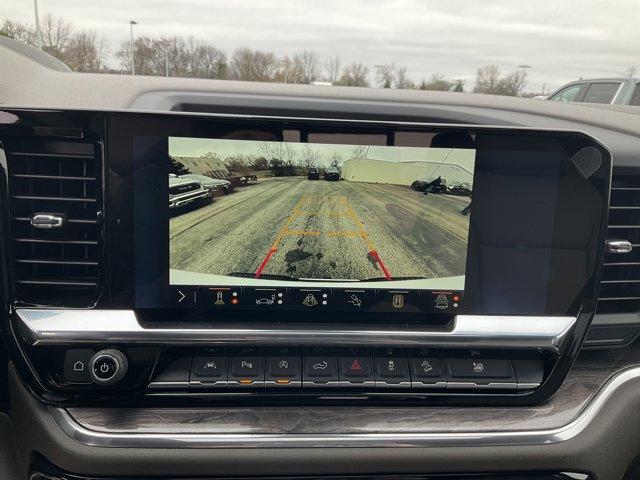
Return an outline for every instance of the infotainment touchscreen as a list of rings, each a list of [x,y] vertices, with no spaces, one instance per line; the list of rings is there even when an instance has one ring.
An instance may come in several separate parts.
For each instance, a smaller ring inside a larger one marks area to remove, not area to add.
[[[304,289],[302,305],[327,304],[332,301],[327,289],[348,289],[347,301],[354,307],[363,302],[368,290],[381,288],[396,290],[395,305],[401,310],[406,299],[400,290],[418,291],[443,310],[459,303],[464,281],[475,153],[473,149],[280,142],[174,137],[168,139],[169,243],[170,285],[210,286],[224,303],[226,291],[221,288],[238,286],[269,287],[284,286]],[[258,304],[285,303],[284,293],[267,288],[248,300]]]
[[[585,136],[568,132],[508,131],[501,129],[294,119],[228,117],[198,118],[177,116],[146,124],[113,122],[112,134],[119,139],[110,153],[111,229],[121,233],[113,271],[120,272],[134,264],[135,286],[113,279],[114,303],[144,310],[165,310],[168,318],[289,318],[305,311],[300,320],[339,318],[445,322],[455,314],[550,315],[577,314],[585,298],[595,298],[600,258],[589,254],[603,244],[609,166],[605,150]]]

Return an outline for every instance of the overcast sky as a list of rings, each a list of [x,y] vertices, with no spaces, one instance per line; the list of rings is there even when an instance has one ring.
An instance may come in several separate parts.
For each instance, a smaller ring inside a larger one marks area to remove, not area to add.
[[[241,46],[270,50],[280,56],[304,49],[312,50],[323,56],[340,55],[344,63],[358,61],[370,65],[393,63],[406,66],[414,82],[440,72],[450,78],[463,78],[471,87],[477,67],[494,63],[504,71],[510,71],[522,64],[531,65],[528,90],[540,90],[544,84],[552,89],[579,77],[619,76],[632,65],[640,67],[640,0],[344,0],[250,0],[39,0],[40,15],[51,13],[69,20],[77,27],[96,29],[107,39],[112,54],[109,64],[113,67],[120,67],[112,55],[129,37],[129,19],[136,19],[135,35],[193,35],[204,39],[228,53]],[[0,17],[33,22],[33,0],[1,0]]]

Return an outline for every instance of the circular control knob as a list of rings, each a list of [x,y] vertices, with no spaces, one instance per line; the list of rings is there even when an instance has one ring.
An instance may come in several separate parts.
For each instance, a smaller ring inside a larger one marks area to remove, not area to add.
[[[123,379],[126,374],[128,367],[128,361],[126,357],[121,351],[114,349],[108,349],[97,352],[90,361],[90,374],[93,382],[103,385],[112,385]]]

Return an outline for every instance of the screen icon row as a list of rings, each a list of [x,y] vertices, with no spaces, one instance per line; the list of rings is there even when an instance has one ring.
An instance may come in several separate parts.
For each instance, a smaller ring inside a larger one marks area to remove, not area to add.
[[[345,311],[390,312],[419,313],[423,312],[452,313],[460,310],[462,293],[457,291],[399,290],[369,289],[296,288],[276,287],[176,286],[174,292],[175,306],[189,308],[225,309],[282,310],[317,311],[322,310]]]

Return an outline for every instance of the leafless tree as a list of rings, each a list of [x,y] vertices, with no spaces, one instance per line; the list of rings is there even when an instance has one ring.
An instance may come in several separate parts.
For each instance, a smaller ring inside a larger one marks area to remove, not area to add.
[[[340,56],[334,56],[325,60],[325,70],[327,74],[327,80],[330,82],[335,84],[338,80],[340,74],[341,60]]]
[[[302,158],[302,166],[308,168],[317,166],[319,161],[320,157],[319,153],[313,149],[313,147],[309,144],[305,144],[303,151]]]
[[[344,160],[341,154],[334,152],[331,157],[330,166],[333,167],[339,167],[343,164]]]
[[[623,75],[626,77],[631,78],[635,76],[637,72],[637,67],[635,66],[630,66],[624,71]]]
[[[391,88],[394,81],[394,65],[392,64],[390,65],[376,65],[376,83],[379,88]]]
[[[414,82],[408,77],[407,70],[407,66],[402,66],[396,68],[394,72],[394,87],[398,89],[411,89],[415,87]]]
[[[474,88],[474,92],[500,95],[515,96],[521,94],[526,86],[526,72],[523,70],[517,70],[502,77],[499,68],[494,65],[489,65],[479,69],[477,73],[476,84]]]
[[[202,78],[226,78],[227,70],[227,63],[225,55],[213,46],[193,37],[184,38],[176,36],[172,37],[162,37],[155,39],[145,36],[137,38],[134,44],[135,71],[142,75],[160,75]],[[131,56],[129,42],[123,42],[121,48],[116,54],[125,70],[131,70]]]
[[[269,160],[277,159],[288,165],[293,165],[296,155],[295,149],[287,142],[263,142],[260,147],[265,158]]]
[[[268,170],[269,166],[269,162],[268,161],[264,156],[259,156],[261,157],[255,157],[251,163],[250,166],[253,170],[263,171],[264,170]]]
[[[364,145],[359,145],[354,147],[351,158],[358,159],[363,159],[367,157],[369,147]]]
[[[73,34],[64,49],[62,53],[65,62],[72,70],[80,72],[100,72],[103,67],[103,63],[106,49],[106,41],[102,38],[98,38],[96,31],[82,31]]]
[[[0,28],[0,35],[3,35],[25,44],[34,45],[35,43],[35,29],[32,25],[5,19]]]
[[[440,74],[433,74],[428,82],[424,80],[420,83],[419,88],[420,90],[443,91],[449,91],[452,86],[452,82],[446,80],[444,76]]]
[[[198,78],[218,79],[222,78],[226,78],[228,66],[225,54],[212,45],[208,44],[202,40],[189,37],[186,42],[186,52],[187,70],[190,76]]]
[[[474,88],[474,92],[479,93],[498,94],[500,87],[500,71],[498,67],[494,65],[489,65],[478,69],[476,77],[476,83]]]
[[[291,58],[287,56],[279,62],[279,67],[275,75],[274,81],[286,83],[305,84],[311,83],[319,78],[320,62],[318,55],[310,51],[305,50],[296,54]]]
[[[298,63],[303,74],[303,83],[310,83],[318,79],[320,74],[320,57],[312,51],[305,50],[294,55],[294,63]]]
[[[415,87],[414,82],[409,78],[406,66],[397,66],[393,64],[379,65],[376,66],[376,76],[377,86],[381,88],[411,89]]]
[[[64,59],[64,52],[73,36],[73,30],[70,24],[61,18],[52,16],[50,13],[43,17],[41,24],[41,33],[43,46],[43,50],[58,58]]]
[[[278,61],[273,53],[256,50],[251,50],[245,47],[235,51],[232,57],[229,68],[230,70],[230,77],[237,80],[258,81],[273,81],[278,68]]]
[[[517,96],[522,94],[526,85],[526,71],[522,70],[518,70],[511,73],[502,78],[500,82],[500,86],[498,94],[502,95],[513,96]]]
[[[369,83],[368,79],[369,73],[369,68],[365,65],[361,63],[353,63],[344,67],[337,83],[335,84],[345,86],[353,86],[368,87]]]

